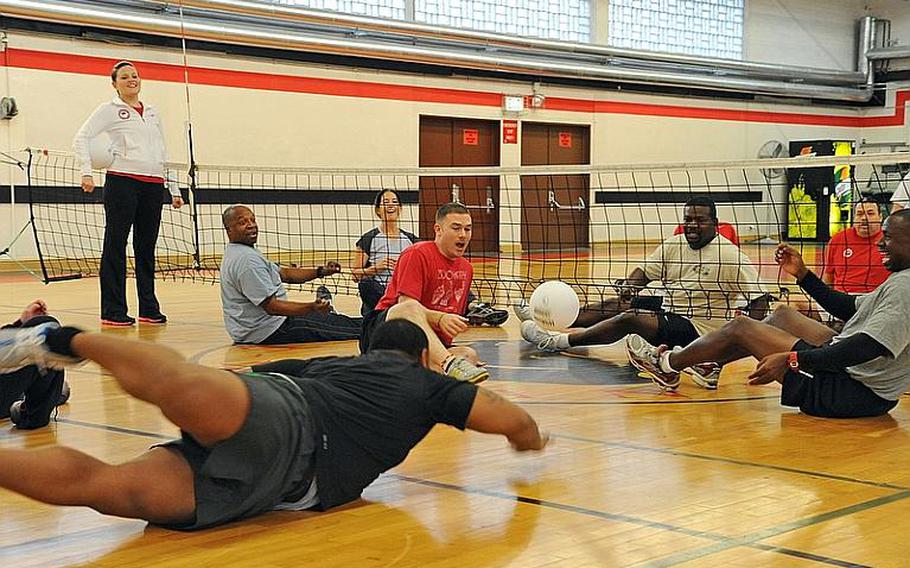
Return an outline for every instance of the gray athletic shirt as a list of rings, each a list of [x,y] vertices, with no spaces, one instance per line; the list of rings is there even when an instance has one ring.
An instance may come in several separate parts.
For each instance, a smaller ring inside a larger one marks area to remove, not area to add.
[[[849,375],[863,383],[881,397],[890,400],[897,400],[902,393],[910,389],[910,268],[893,274],[873,292],[858,296],[856,300],[857,311],[846,323],[841,334],[834,338],[834,342],[859,333],[865,333],[887,348],[893,357],[878,357],[868,362],[846,368]]]
[[[237,243],[227,243],[220,270],[223,316],[227,332],[236,343],[259,343],[267,338],[279,328],[285,320],[286,316],[270,315],[260,306],[266,299],[272,296],[282,300],[286,299],[287,293],[281,281],[279,265],[269,260],[253,246]]]

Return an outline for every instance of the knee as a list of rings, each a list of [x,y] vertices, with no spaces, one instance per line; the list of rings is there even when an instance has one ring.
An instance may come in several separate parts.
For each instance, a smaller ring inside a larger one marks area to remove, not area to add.
[[[796,309],[788,305],[781,305],[776,307],[770,315],[763,320],[765,322],[773,325],[775,323],[791,318],[795,314],[799,312]]]
[[[387,319],[403,319],[412,321],[425,318],[425,310],[417,301],[409,301],[407,302],[397,304],[389,308]]]
[[[730,338],[738,338],[748,333],[757,322],[745,315],[738,315],[723,327],[726,336]]]
[[[610,320],[623,332],[627,334],[640,334],[644,329],[641,315],[635,313],[630,311],[625,311],[615,316]]]

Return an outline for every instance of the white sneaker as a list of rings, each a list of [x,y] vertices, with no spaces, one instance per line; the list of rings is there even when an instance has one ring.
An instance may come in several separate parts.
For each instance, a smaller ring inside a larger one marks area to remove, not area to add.
[[[512,304],[513,311],[520,321],[524,322],[533,320],[533,315],[532,310],[529,304],[522,298]]]
[[[0,330],[0,370],[11,371],[30,365],[36,365],[41,368],[59,369],[71,364],[80,363],[82,359],[66,356],[51,352],[47,347],[45,340],[48,332],[55,329],[59,329],[59,323],[49,322],[34,327],[18,328],[11,328]]]
[[[558,333],[546,331],[539,326],[532,320],[523,321],[520,328],[522,337],[527,341],[535,345],[538,350],[548,352],[558,352],[563,350],[557,344]]]
[[[481,383],[489,378],[489,373],[486,369],[476,366],[463,357],[452,355],[443,364],[444,373],[448,376],[457,380],[477,384]]]
[[[697,385],[708,390],[716,390],[718,387],[719,377],[721,373],[722,367],[716,363],[712,362],[708,362],[688,367],[685,371]]]
[[[648,374],[661,390],[675,391],[680,383],[679,373],[668,373],[663,371],[660,366],[660,355],[667,347],[655,347],[638,335],[631,334],[626,337],[627,351],[631,364],[639,370]]]

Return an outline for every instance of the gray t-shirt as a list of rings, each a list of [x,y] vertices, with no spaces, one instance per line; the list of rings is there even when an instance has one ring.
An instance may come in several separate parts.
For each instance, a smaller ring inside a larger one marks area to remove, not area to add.
[[[881,397],[890,400],[897,400],[902,393],[910,389],[910,318],[910,268],[893,274],[874,291],[856,298],[857,312],[846,323],[841,334],[834,338],[834,342],[858,333],[865,333],[886,347],[892,357],[878,357],[868,362],[846,368],[849,375],[863,383]]]
[[[220,271],[223,316],[227,332],[236,343],[259,343],[266,339],[282,325],[287,317],[269,314],[260,305],[267,299],[273,296],[282,300],[286,299],[287,293],[281,281],[279,266],[269,260],[253,246],[237,243],[230,243],[226,245]]]

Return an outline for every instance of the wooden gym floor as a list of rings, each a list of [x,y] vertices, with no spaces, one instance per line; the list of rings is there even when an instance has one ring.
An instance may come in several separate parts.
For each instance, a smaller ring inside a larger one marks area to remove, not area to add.
[[[746,362],[726,371],[716,392],[703,391],[685,379],[677,394],[665,395],[630,369],[621,348],[612,346],[553,355],[537,353],[520,340],[514,316],[502,329],[472,329],[466,336],[490,363],[493,377],[485,386],[525,406],[555,438],[544,454],[514,454],[502,438],[437,427],[401,466],[379,478],[358,502],[327,513],[278,512],[200,533],[171,532],[135,521],[102,516],[88,509],[44,506],[0,489],[0,566],[256,566],[260,568],[303,566],[383,567],[440,566],[466,567],[741,566],[907,566],[906,519],[910,514],[910,454],[907,450],[910,407],[905,401],[885,418],[842,421],[815,419],[778,406],[778,387],[745,387]],[[60,442],[105,460],[122,461],[178,433],[155,408],[125,396],[113,380],[91,364],[68,372],[73,397],[49,428],[23,433],[0,421],[0,448],[34,448]],[[218,286],[160,281],[159,296],[171,322],[165,327],[140,326],[108,333],[168,344],[200,364],[233,367],[277,358],[356,353],[354,343],[301,347],[233,347],[222,328]],[[13,321],[27,302],[41,296],[62,321],[99,330],[97,279],[42,285],[26,276],[0,276],[0,321]],[[346,313],[357,313],[354,298],[340,298],[336,303]]]

